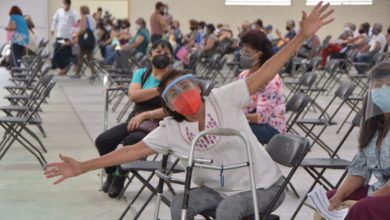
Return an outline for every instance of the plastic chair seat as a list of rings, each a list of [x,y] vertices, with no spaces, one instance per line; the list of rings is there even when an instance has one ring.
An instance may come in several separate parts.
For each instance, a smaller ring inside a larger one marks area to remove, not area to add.
[[[9,111],[26,111],[30,109],[29,107],[25,106],[0,106],[0,110]]]
[[[27,89],[25,88],[29,89],[31,89],[35,88],[31,86],[19,85],[10,85],[3,87],[6,89],[11,89],[16,90]]]
[[[8,95],[3,97],[6,99],[29,99],[32,97],[29,95]]]
[[[27,118],[23,117],[15,117],[11,116],[7,116],[5,117],[0,117],[0,124],[1,122],[6,123],[21,123],[25,122]],[[30,124],[40,124],[41,122],[41,120],[37,118],[32,118],[27,122]]]
[[[329,121],[329,119],[299,119],[295,122],[298,123],[304,124],[319,125],[325,125],[327,124],[332,125],[336,125],[337,123],[333,121]]]
[[[308,167],[323,168],[340,169],[344,169],[348,167],[350,163],[350,161],[342,159],[328,158],[306,158],[308,159],[304,159],[301,164],[301,167]]]
[[[363,97],[362,96],[352,95],[347,98],[347,99],[351,101],[362,101],[363,99]]]

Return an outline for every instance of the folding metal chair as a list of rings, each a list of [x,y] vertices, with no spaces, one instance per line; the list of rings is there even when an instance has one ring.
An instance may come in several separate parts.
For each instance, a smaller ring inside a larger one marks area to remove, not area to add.
[[[351,83],[342,83],[336,91],[335,94],[328,104],[317,118],[305,118],[297,119],[295,124],[304,132],[304,136],[313,139],[312,145],[317,144],[322,148],[330,155],[332,155],[333,151],[320,137],[328,126],[337,124],[333,119],[346,101],[346,98],[352,94],[356,86]],[[336,98],[340,98],[342,101],[329,117],[326,117],[327,112],[333,104]],[[314,128],[321,125],[322,129],[318,133],[314,132]]]
[[[295,211],[291,219],[294,219],[304,204],[311,208],[316,209],[305,203],[308,193],[312,191],[317,184],[321,184],[328,190],[336,188],[340,185],[347,173],[346,169],[351,161],[335,158],[337,154],[349,136],[352,131],[355,127],[359,127],[361,121],[362,113],[361,111],[356,114],[352,121],[352,123],[350,127],[343,137],[340,142],[336,147],[331,156],[327,158],[305,158],[300,165],[314,180],[313,184],[312,184]],[[324,177],[324,174],[327,169],[338,170],[345,170],[338,182],[334,186],[330,181]]]
[[[40,79],[40,80],[34,87],[31,91],[31,94],[24,97],[26,98],[21,100],[24,102],[20,105],[18,105],[0,106],[0,110],[2,110],[7,116],[26,117],[29,111],[35,107],[34,104],[36,104],[36,99],[40,98],[42,93],[54,76],[52,74],[48,74],[44,76]],[[44,129],[41,124],[42,123],[37,123],[39,124],[36,124],[38,128],[41,132],[44,137],[46,137],[46,133]],[[34,115],[35,118],[40,119],[42,119],[41,118],[39,114],[40,109],[38,109],[38,110]],[[40,144],[40,141],[38,137],[34,137],[39,142]],[[18,95],[18,97],[23,97],[19,95]]]
[[[41,121],[33,117],[45,99],[43,98],[49,96],[50,92],[55,85],[55,82],[51,82],[45,89],[40,99],[34,99],[37,103],[34,109],[31,110],[27,117],[11,117],[13,116],[0,117],[0,126],[4,128],[7,131],[8,135],[6,139],[2,141],[0,148],[0,161],[13,144],[16,140],[18,142],[37,158],[40,164],[43,166],[46,164],[46,160],[40,150],[31,143],[26,137],[22,135],[22,131],[26,131],[27,125],[39,123]],[[44,148],[42,149],[46,152]]]
[[[286,132],[292,132],[298,135],[297,131],[295,131],[293,127],[298,119],[299,119],[304,110],[307,106],[310,100],[309,96],[303,93],[297,93],[292,96],[288,101],[286,105],[286,113],[291,113],[286,122]]]
[[[129,210],[135,203],[146,187],[148,189],[152,192],[149,196],[139,209],[133,219],[134,220],[139,218],[144,210],[153,198],[157,193],[157,186],[153,186],[150,182],[154,176],[156,171],[163,167],[166,168],[170,168],[165,172],[173,173],[177,173],[184,172],[184,170],[177,166],[178,160],[176,160],[172,163],[168,161],[168,156],[164,155],[161,161],[154,161],[142,160],[134,162],[123,164],[120,167],[120,172],[127,173],[131,173],[133,177],[128,177],[128,181],[121,194],[122,195],[129,186],[135,177],[144,185],[141,188],[129,203],[125,210],[121,215],[119,219],[123,219]],[[165,196],[161,195],[159,196],[165,204],[169,206],[170,202]],[[149,172],[150,174],[147,178],[143,177],[139,172]],[[169,182],[168,185],[172,193],[175,195],[175,190],[170,186]]]

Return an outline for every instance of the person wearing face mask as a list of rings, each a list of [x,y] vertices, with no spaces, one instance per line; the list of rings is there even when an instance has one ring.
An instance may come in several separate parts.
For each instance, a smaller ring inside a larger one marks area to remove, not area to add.
[[[253,132],[258,140],[262,144],[267,144],[272,137],[277,134],[284,134],[286,125],[285,108],[285,100],[282,79],[277,73],[276,75],[267,85],[264,89],[258,91],[253,95],[251,96],[249,104],[244,110],[246,117]],[[240,62],[241,68],[245,70],[238,77],[240,80],[248,77],[263,65],[273,55],[271,42],[268,39],[264,32],[256,30],[251,30],[241,36],[241,51]]]
[[[390,215],[389,202],[390,204],[390,101],[390,62],[382,62],[373,67],[369,80],[369,90],[364,101],[359,137],[359,150],[348,168],[348,174],[338,189],[332,190],[327,193],[330,203],[329,209],[333,210],[343,204],[343,201],[351,200],[353,201],[345,202],[351,206],[346,220],[378,220],[387,219]],[[370,181],[373,175],[376,181]]]
[[[251,25],[251,29],[253,30],[257,30],[265,32],[262,19],[258,19]]]
[[[295,23],[294,20],[288,20],[286,23],[286,27],[287,33],[283,36],[281,33],[277,28],[276,31],[276,35],[278,36],[279,40],[277,44],[275,49],[278,50],[282,47],[293,38],[295,37],[296,33],[295,27]]]
[[[210,128],[228,128],[239,130],[246,137],[253,156],[253,166],[257,190],[259,212],[263,213],[282,186],[283,182],[282,174],[277,165],[258,141],[251,129],[242,108],[247,106],[251,95],[265,88],[267,84],[293,55],[303,42],[310,37],[323,26],[334,20],[329,18],[333,10],[328,8],[329,4],[322,6],[320,2],[309,14],[303,12],[299,33],[281,51],[270,58],[257,70],[245,79],[241,80],[213,89],[207,97],[202,97],[202,88],[193,75],[174,70],[169,71],[160,82],[158,89],[163,100],[163,107],[169,116],[164,118],[159,127],[152,131],[141,141],[131,146],[124,147],[99,158],[81,162],[69,157],[60,155],[62,162],[50,163],[46,166],[45,174],[47,178],[59,177],[54,183],[57,184],[68,178],[80,175],[89,171],[105,167],[133,161],[156,153],[167,154],[170,150],[182,155],[188,155],[193,140],[200,132]],[[240,220],[249,215],[253,214],[252,194],[248,185],[249,174],[241,169],[230,170],[223,173],[214,170],[194,169],[191,180],[199,187],[189,190],[189,203],[186,215],[181,218],[183,197],[183,193],[175,195],[171,203],[171,216],[173,220],[185,219],[192,220],[198,214],[208,210],[216,210],[216,219],[225,220]],[[196,144],[194,153],[196,158],[212,159],[214,166],[239,163],[247,160],[246,155],[242,153],[242,140],[238,137],[214,136],[210,134]],[[285,195],[283,191],[272,211],[281,205]]]
[[[197,30],[198,28],[198,33],[196,37],[195,38],[195,43],[198,45],[200,45],[202,42],[204,38],[205,33],[206,34],[205,30],[206,26],[206,22],[205,21],[201,21],[198,23]]]
[[[59,75],[66,75],[66,73],[70,63],[70,59],[72,55],[71,51],[71,47],[69,43],[72,38],[72,27],[77,21],[77,16],[75,11],[71,9],[71,0],[63,0],[63,6],[57,10],[53,17],[51,29],[51,35],[56,37],[54,47],[54,51],[51,64],[53,69],[59,68],[60,70]]]
[[[158,125],[158,121],[166,115],[161,107],[161,100],[157,88],[161,79],[167,72],[172,61],[172,48],[168,41],[157,41],[152,46],[149,57],[153,65],[151,71],[144,68],[137,70],[133,75],[128,94],[130,100],[136,103],[133,110],[126,121],[109,129],[98,136],[94,142],[101,156],[105,155],[115,150],[120,144],[127,145],[135,144],[141,140]],[[118,196],[122,190],[127,174],[122,174],[117,166],[110,166],[105,168],[107,178],[103,186],[103,192],[108,193],[109,197],[114,198]]]
[[[214,32],[215,32],[215,28],[213,24],[208,24],[206,27],[206,31],[204,37],[203,42],[201,46],[201,52],[200,57],[209,58],[217,52],[218,42],[217,38]]]
[[[376,53],[381,53],[384,51],[386,44],[386,39],[383,33],[382,32],[382,24],[377,23],[376,22],[372,28],[372,35],[373,35],[369,41],[367,46],[366,47],[366,51],[362,52],[359,53],[356,58],[355,61],[361,63],[366,63],[371,61],[373,57]],[[369,67],[365,66],[357,65],[355,67],[356,69],[359,74],[363,74],[366,72]]]
[[[109,34],[109,38],[101,43],[100,46],[104,47],[105,49],[104,63],[108,65],[112,65],[114,63],[116,55],[115,49],[118,44],[119,44],[119,40],[118,39],[119,33],[117,30],[117,26],[115,25],[113,20],[108,20],[106,29]]]
[[[105,55],[105,47],[104,42],[110,38],[110,35],[108,31],[107,31],[103,22],[99,22],[98,24],[97,22],[97,26],[96,31],[97,29],[97,35],[98,43],[101,55],[104,59]]]
[[[321,68],[325,68],[329,55],[331,58],[335,58],[344,59],[346,56],[347,48],[345,47],[348,47],[353,37],[353,31],[354,31],[351,27],[355,25],[351,23],[346,23],[341,33],[336,41],[334,42],[329,43],[328,46],[321,51],[322,60],[321,61]],[[340,51],[344,48],[345,48],[343,52],[341,54]]]
[[[165,7],[164,3],[160,2],[157,2],[155,5],[155,12],[151,15],[150,19],[151,37],[151,43],[153,43],[158,40],[162,39],[162,37],[164,33],[165,30],[168,30],[169,26],[169,24],[165,18],[164,17],[164,11]]]
[[[131,39],[129,47],[131,48],[135,48],[137,53],[138,52],[139,52],[145,55],[146,54],[149,42],[150,35],[148,30],[146,27],[146,23],[144,19],[142,18],[138,18],[136,21],[137,31],[136,35]]]
[[[120,30],[118,34],[118,39],[121,46],[129,43],[129,41],[131,38],[130,29],[131,25],[129,20],[127,19],[123,19],[122,24],[121,22]]]

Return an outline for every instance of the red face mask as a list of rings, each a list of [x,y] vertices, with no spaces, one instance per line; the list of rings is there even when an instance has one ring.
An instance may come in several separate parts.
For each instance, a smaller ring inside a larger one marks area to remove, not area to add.
[[[185,116],[189,115],[193,115],[197,113],[201,105],[201,98],[200,94],[198,90],[194,88],[180,94],[173,104],[173,106],[177,112]]]

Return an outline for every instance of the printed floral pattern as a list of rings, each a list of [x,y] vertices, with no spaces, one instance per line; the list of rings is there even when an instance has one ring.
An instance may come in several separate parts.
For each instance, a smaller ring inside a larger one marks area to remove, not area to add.
[[[253,94],[250,99],[249,104],[244,110],[245,113],[251,113],[255,112],[260,115],[258,123],[261,124],[268,124],[277,130],[282,134],[285,133],[286,126],[285,107],[285,100],[282,82],[281,78],[277,74],[272,81],[268,84],[264,90],[256,92],[254,96]],[[239,75],[239,79],[245,79],[249,74],[249,70],[245,70]]]
[[[11,40],[11,42],[19,45],[26,46],[28,45],[28,35],[23,34],[18,32],[16,32],[12,35]]]

